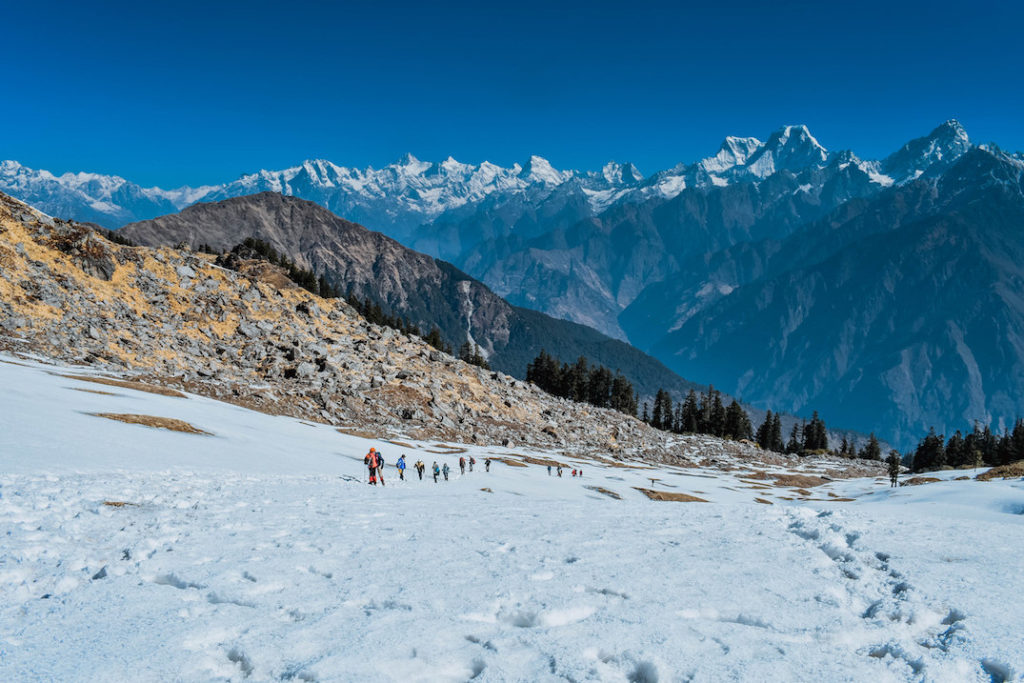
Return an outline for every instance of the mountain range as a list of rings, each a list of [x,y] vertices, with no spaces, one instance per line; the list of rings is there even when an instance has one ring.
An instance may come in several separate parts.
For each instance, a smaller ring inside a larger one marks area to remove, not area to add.
[[[1020,236],[1019,154],[1006,154],[993,145],[976,146],[953,119],[879,160],[863,160],[851,151],[827,151],[804,126],[784,126],[765,138],[728,137],[714,156],[644,176],[632,165],[611,163],[598,172],[560,171],[538,156],[506,169],[492,164],[430,163],[407,157],[380,169],[353,169],[318,160],[280,171],[260,171],[223,185],[169,190],[142,188],[120,178],[85,174],[52,175],[9,162],[0,163],[0,188],[45,211],[113,227],[177,210],[187,205],[264,192],[299,196],[453,265],[514,305],[581,323],[649,351],[687,378],[713,384],[758,406],[803,413],[817,407],[834,422],[879,433],[905,446],[931,426],[949,432],[973,420],[1011,421],[1021,410],[1016,369],[1024,357],[1015,345],[1021,308],[1010,284],[1016,281],[1011,247]],[[326,265],[328,246],[309,243],[287,253],[309,255],[311,265]],[[971,256],[951,260],[955,248]],[[963,277],[976,285],[965,291]]]

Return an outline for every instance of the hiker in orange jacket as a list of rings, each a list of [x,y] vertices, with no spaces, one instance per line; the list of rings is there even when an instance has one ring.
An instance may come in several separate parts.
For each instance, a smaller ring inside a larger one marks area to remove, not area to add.
[[[376,485],[377,479],[378,459],[375,448],[371,447],[368,453],[364,458],[364,464],[369,468],[369,485]]]

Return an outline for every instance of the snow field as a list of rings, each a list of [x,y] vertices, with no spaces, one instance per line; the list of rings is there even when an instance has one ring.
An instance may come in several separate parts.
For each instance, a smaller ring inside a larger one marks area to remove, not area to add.
[[[0,362],[0,680],[317,680],[321,681],[606,680],[614,681],[737,680],[1017,680],[1024,669],[1020,646],[1024,491],[1020,482],[949,482],[892,490],[869,479],[831,484],[832,491],[858,502],[759,505],[730,473],[666,468],[655,471],[584,465],[586,479],[548,477],[545,467],[482,466],[489,448],[471,447],[478,468],[460,478],[455,455],[440,455],[434,445],[410,443],[411,449],[340,434],[329,427],[262,415],[199,397],[173,398],[70,380],[39,366]],[[454,479],[399,482],[389,466],[386,488],[367,487],[361,458],[371,444],[381,449],[391,465],[403,451],[409,462],[449,461]],[[190,435],[106,420],[89,414],[104,411],[182,418],[215,436]],[[654,488],[704,495],[712,504],[655,502],[630,487],[650,485],[649,476],[662,480]],[[617,501],[586,488],[603,486],[625,497]]]

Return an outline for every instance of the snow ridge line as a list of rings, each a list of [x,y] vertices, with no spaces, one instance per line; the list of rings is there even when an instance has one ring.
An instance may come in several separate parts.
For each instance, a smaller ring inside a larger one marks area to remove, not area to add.
[[[839,570],[850,598],[847,609],[853,610],[866,628],[853,639],[863,641],[857,652],[886,662],[888,666],[906,670],[916,679],[932,678],[926,670],[930,664],[941,664],[943,669],[967,670],[982,680],[985,675],[993,683],[1002,683],[1013,678],[1013,674],[1004,663],[988,659],[976,659],[969,654],[971,642],[966,613],[947,604],[937,609],[916,593],[913,584],[903,573],[892,567],[888,553],[873,551],[861,544],[861,532],[848,530],[842,524],[842,515],[829,510],[815,511],[807,508],[787,509],[788,531],[826,555]]]

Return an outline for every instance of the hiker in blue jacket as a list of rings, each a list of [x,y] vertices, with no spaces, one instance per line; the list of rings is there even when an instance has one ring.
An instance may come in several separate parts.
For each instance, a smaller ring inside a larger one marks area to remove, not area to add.
[[[404,481],[404,472],[406,468],[405,456],[406,455],[402,454],[397,462],[397,467],[399,471],[400,480]]]

